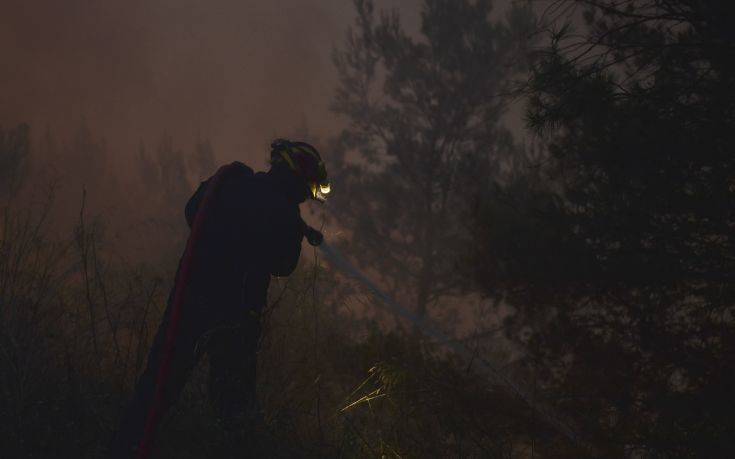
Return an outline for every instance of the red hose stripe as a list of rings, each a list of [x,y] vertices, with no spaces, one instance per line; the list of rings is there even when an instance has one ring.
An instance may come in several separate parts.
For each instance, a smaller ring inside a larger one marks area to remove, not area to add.
[[[191,264],[195,246],[200,234],[206,214],[208,204],[222,176],[229,170],[233,169],[232,165],[222,166],[212,178],[198,207],[182,260],[179,275],[175,287],[173,299],[171,318],[166,334],[166,340],[164,344],[163,358],[157,376],[155,397],[147,417],[144,433],[138,448],[138,459],[147,459],[150,455],[153,437],[160,417],[163,403],[164,388],[168,380],[174,347],[178,331],[181,315],[185,289],[189,281]]]

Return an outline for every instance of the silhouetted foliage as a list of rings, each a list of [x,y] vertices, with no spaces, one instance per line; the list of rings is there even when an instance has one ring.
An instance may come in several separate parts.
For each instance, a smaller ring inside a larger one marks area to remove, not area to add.
[[[536,164],[534,183],[521,177],[498,194],[511,197],[507,207],[488,202],[479,221],[485,236],[475,267],[481,282],[494,294],[503,294],[516,310],[508,322],[508,335],[523,345],[545,392],[572,420],[597,456],[618,457],[635,454],[655,456],[724,457],[734,454],[735,425],[728,407],[733,403],[735,327],[733,319],[735,256],[733,248],[735,161],[731,151],[735,140],[735,67],[734,6],[728,2],[668,1],[552,1],[553,12],[579,7],[587,25],[583,35],[572,33],[569,24],[553,30],[551,43],[533,67],[529,85],[528,125],[547,142],[549,155]]]
[[[62,166],[65,173],[65,180],[74,188],[75,193],[83,188],[99,192],[99,187],[106,185],[104,180],[108,173],[107,145],[104,139],[95,138],[86,121],[82,121],[74,134],[70,143],[66,145],[62,160],[66,164]]]
[[[29,134],[30,130],[28,124],[21,124],[15,128],[5,131],[0,126],[0,193],[10,196],[16,193],[21,185],[28,167],[30,144]]]
[[[185,159],[182,151],[175,149],[173,145],[173,140],[170,135],[164,134],[157,146],[155,160],[160,189],[164,198],[164,202],[172,204],[184,202],[189,197],[191,187],[188,181]]]
[[[462,362],[440,343],[366,319],[378,303],[357,283],[342,277],[317,257],[304,257],[295,275],[272,282],[258,364],[258,392],[264,423],[236,433],[223,428],[206,399],[206,361],[195,369],[180,401],[162,427],[157,457],[679,457],[735,457],[735,423],[731,414],[735,381],[734,254],[735,200],[735,3],[691,0],[550,0],[539,13],[552,41],[529,55],[533,17],[527,8],[513,6],[502,22],[491,21],[489,0],[424,0],[418,33],[408,33],[395,13],[375,14],[372,1],[356,0],[357,20],[342,48],[333,54],[340,80],[333,108],[350,123],[324,155],[335,178],[333,201],[350,252],[391,294],[427,316],[437,304],[469,310],[468,293],[484,292],[489,310],[508,318],[496,328],[449,340],[472,349],[472,358]],[[198,180],[214,172],[217,162],[209,139],[201,139],[185,152],[166,134],[150,150],[140,143],[133,185],[121,186],[106,144],[84,122],[70,140],[57,142],[48,129],[32,151],[28,125],[0,131],[0,440],[2,457],[101,457],[142,365],[187,233],[182,208]],[[529,65],[527,121],[536,138],[520,146],[502,126],[506,92]],[[51,158],[65,203],[60,210],[25,190],[46,190],[40,159]],[[109,235],[119,233],[135,240],[145,265]],[[476,369],[487,360],[504,361],[492,383]],[[505,377],[527,390],[527,398],[496,384]],[[109,217],[108,209],[123,209],[124,223]],[[505,342],[484,340],[499,330],[505,331]],[[548,421],[547,411],[558,415],[559,425]],[[306,118],[296,133],[308,135]],[[577,438],[558,426],[569,423]]]
[[[491,1],[430,1],[422,3],[420,38],[405,32],[396,13],[382,13],[376,21],[372,1],[355,1],[358,17],[348,35],[344,49],[336,51],[333,57],[341,78],[333,108],[348,118],[351,125],[341,134],[343,157],[338,171],[340,190],[334,201],[340,217],[340,224],[351,232],[350,253],[382,279],[383,284],[422,315],[439,299],[463,291],[468,285],[457,269],[459,249],[469,236],[459,216],[468,208],[470,191],[485,187],[499,171],[499,164],[512,150],[512,137],[499,123],[505,105],[501,94],[514,67],[513,53],[518,47],[515,38],[518,32],[490,19]],[[512,25],[519,27],[532,23],[529,10],[514,10]]]

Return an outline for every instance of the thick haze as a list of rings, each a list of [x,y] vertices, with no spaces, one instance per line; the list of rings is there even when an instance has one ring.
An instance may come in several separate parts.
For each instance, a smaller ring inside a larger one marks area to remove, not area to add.
[[[342,43],[346,27],[354,20],[353,2],[345,0],[316,1],[158,0],[93,1],[89,0],[5,0],[0,17],[0,54],[4,58],[0,71],[0,125],[7,127],[23,121],[31,123],[37,135],[48,127],[64,140],[85,119],[95,135],[106,138],[111,155],[123,161],[127,152],[134,152],[140,139],[151,145],[166,131],[173,136],[175,147],[190,151],[198,135],[211,138],[219,160],[243,159],[261,167],[269,138],[308,130],[311,137],[325,138],[340,122],[328,109],[335,83],[335,72],[329,56],[333,47]],[[383,0],[376,7],[398,8],[409,27],[418,20],[418,1]]]

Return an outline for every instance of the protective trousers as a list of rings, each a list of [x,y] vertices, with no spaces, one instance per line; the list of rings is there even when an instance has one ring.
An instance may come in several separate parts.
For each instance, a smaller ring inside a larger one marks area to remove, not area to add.
[[[198,294],[190,288],[187,292],[171,359],[168,376],[163,387],[163,397],[158,407],[161,417],[179,397],[193,368],[205,351],[209,358],[209,374],[208,387],[209,397],[224,428],[231,431],[244,429],[250,417],[254,417],[257,406],[255,388],[258,344],[260,336],[260,313],[265,303],[270,275],[247,279],[242,296],[237,301]],[[119,429],[110,448],[112,458],[133,458],[143,435],[147,420],[153,406],[164,346],[171,320],[171,297],[151,347],[146,368],[138,380],[133,398],[127,408]]]

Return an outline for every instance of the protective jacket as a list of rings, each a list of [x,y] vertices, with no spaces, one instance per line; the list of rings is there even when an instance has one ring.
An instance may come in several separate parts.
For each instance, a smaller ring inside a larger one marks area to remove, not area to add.
[[[191,288],[202,291],[228,302],[238,302],[243,289],[248,290],[241,282],[249,276],[267,274],[286,276],[292,273],[299,259],[303,234],[303,225],[298,206],[304,199],[304,184],[288,171],[254,174],[250,168],[237,161],[226,167],[218,181],[216,190],[207,205],[206,214],[196,245],[192,262]],[[213,179],[211,178],[201,184],[186,206],[185,213],[189,227],[193,225],[203,199]]]
[[[136,386],[134,397],[128,407],[111,448],[112,457],[147,457],[160,419],[177,399],[192,368],[203,350],[209,354],[210,366],[209,393],[224,425],[239,428],[255,402],[255,375],[257,346],[260,333],[259,313],[266,304],[270,275],[283,276],[291,274],[298,263],[305,226],[299,211],[299,204],[305,200],[305,183],[289,170],[278,168],[265,173],[255,173],[242,163],[235,162],[221,168],[215,175],[202,183],[186,205],[185,216],[191,231],[162,320],[149,353],[147,365]]]

